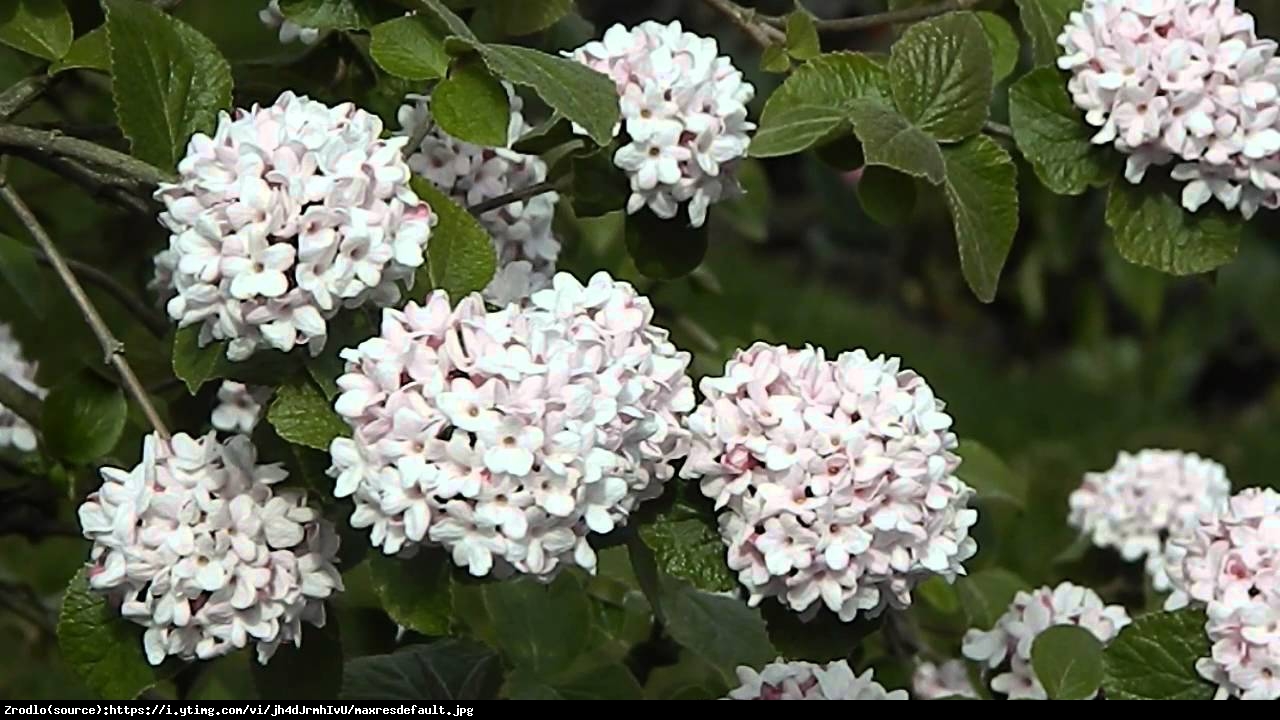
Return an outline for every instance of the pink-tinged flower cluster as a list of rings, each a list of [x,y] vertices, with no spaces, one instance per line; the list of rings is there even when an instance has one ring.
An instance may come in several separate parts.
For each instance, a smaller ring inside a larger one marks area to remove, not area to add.
[[[31,394],[42,399],[47,395],[47,391],[36,382],[37,364],[26,359],[18,341],[7,324],[0,323],[0,374]],[[37,448],[37,438],[35,429],[25,420],[10,409],[0,404],[0,450],[10,447],[23,452],[31,452]]]
[[[1215,512],[1225,505],[1232,491],[1224,467],[1218,463],[1192,453],[1149,449],[1133,454],[1121,452],[1114,466],[1105,472],[1092,472],[1085,475],[1082,486],[1070,495],[1069,523],[1089,536],[1095,547],[1116,549],[1127,562],[1145,559],[1146,570],[1157,590],[1166,591],[1170,586],[1164,567],[1164,539],[1193,525],[1202,516]]]
[[[430,98],[411,94],[397,115],[402,129],[396,134],[423,139],[406,160],[413,172],[427,179],[461,205],[470,206],[543,182],[547,177],[547,165],[541,158],[512,151],[509,147],[530,129],[522,113],[523,100],[508,87],[511,111],[507,147],[484,147],[452,138],[435,123],[430,113]],[[488,211],[478,217],[493,239],[498,259],[497,273],[483,293],[486,300],[499,306],[526,300],[531,293],[549,287],[561,246],[552,229],[558,194],[547,192]]]
[[[559,273],[550,288],[534,293],[528,303],[488,312],[479,294],[469,295],[451,309],[447,296],[438,290],[424,304],[384,311],[381,334],[341,354],[348,363],[335,409],[354,428],[354,437],[333,440],[331,451],[337,496],[354,498],[353,527],[371,527],[372,544],[390,555],[424,544],[445,546],[456,564],[476,576],[526,574],[548,580],[567,564],[594,571],[597,559],[587,537],[620,528],[639,502],[658,496],[674,471],[669,462],[687,453],[688,435],[679,421],[694,405],[692,383],[685,373],[691,357],[669,343],[667,331],[652,325],[653,309],[631,286],[598,272],[585,287],[568,274]]]
[[[1037,678],[1031,663],[1032,646],[1037,635],[1056,625],[1075,625],[1088,630],[1102,643],[1110,643],[1131,620],[1123,607],[1118,605],[1107,606],[1093,590],[1064,581],[1055,588],[1043,587],[1031,592],[1018,592],[1009,608],[990,630],[970,629],[964,637],[962,650],[965,657],[984,664],[994,670],[1008,663],[1007,670],[996,675],[990,682],[991,689],[1013,700],[1047,700],[1047,694]]]
[[[888,691],[873,679],[873,670],[869,669],[859,676],[854,673],[846,660],[833,661],[824,666],[802,661],[786,661],[780,658],[758,672],[749,666],[739,666],[735,671],[742,685],[732,690],[725,699],[736,700],[908,700],[908,693],[904,690]]]
[[[1214,197],[1226,208],[1251,218],[1260,207],[1280,208],[1280,59],[1276,58],[1277,43],[1257,37],[1253,16],[1236,8],[1236,0],[1086,0],[1083,9],[1073,13],[1058,42],[1065,49],[1058,66],[1073,73],[1068,87],[1076,105],[1086,112],[1086,121],[1099,129],[1092,141],[1112,145],[1129,156],[1125,175],[1131,183],[1140,182],[1149,166],[1174,163],[1173,179],[1186,182],[1182,195],[1183,207],[1194,212]]]
[[[410,171],[400,155],[406,138],[381,139],[382,121],[348,103],[333,107],[286,92],[273,105],[221,115],[215,136],[194,135],[179,166],[179,181],[161,186],[155,195],[166,206],[159,219],[172,234],[169,249],[157,258],[157,279],[169,276],[168,314],[182,326],[199,325],[200,344],[229,339],[228,358],[241,361],[265,346],[287,352],[302,344],[317,354],[327,340],[327,319],[344,307],[395,303],[400,297],[399,283],[409,284],[420,265],[435,217],[409,187]]]
[[[916,700],[935,700],[958,697],[977,699],[980,697],[973,687],[965,662],[961,660],[948,660],[940,664],[924,662],[917,666],[912,678],[912,694]]]
[[[688,202],[688,214],[694,227],[704,224],[709,205],[742,192],[734,175],[737,162],[746,156],[754,124],[747,120],[747,106],[755,91],[727,56],[718,56],[717,41],[684,31],[678,20],[666,25],[648,20],[633,29],[614,24],[599,41],[591,42],[566,55],[610,77],[619,89],[622,124],[628,140],[615,154],[614,163],[629,174],[632,192],[626,209],[632,214],[647,206],[661,218],[675,218],[681,203]]]
[[[1193,602],[1207,606],[1206,632],[1212,644],[1211,656],[1198,660],[1196,668],[1203,677],[1219,685],[1219,697],[1266,700],[1280,699],[1280,586],[1280,493],[1270,489],[1250,488],[1237,493],[1220,512],[1204,517],[1194,526],[1169,539],[1166,551],[1167,571],[1175,591],[1166,601],[1166,610],[1175,610]]]
[[[314,45],[320,39],[320,29],[312,27],[304,27],[287,19],[280,7],[280,0],[270,0],[267,6],[259,12],[259,18],[262,23],[273,30],[278,30],[279,43],[286,44],[298,41],[306,45]]]
[[[88,579],[91,588],[108,596],[124,617],[146,628],[142,641],[149,662],[156,666],[172,655],[185,660],[215,658],[255,643],[259,662],[266,663],[282,643],[301,644],[303,620],[320,627],[325,623],[324,600],[344,587],[335,563],[339,540],[333,527],[308,505],[303,490],[273,488],[288,475],[280,465],[258,465],[255,448],[246,436],[236,436],[221,444],[212,433],[199,439],[178,433],[169,443],[152,434],[144,440],[142,461],[132,469],[102,468],[103,485],[78,509],[83,536],[93,542]]]
[[[271,394],[271,389],[264,387],[253,387],[230,380],[222,382],[217,394],[219,404],[214,410],[211,416],[211,424],[217,430],[228,433],[251,434],[261,418],[264,406]]]
[[[694,443],[681,475],[701,479],[702,493],[716,501],[721,536],[728,547],[728,564],[748,591],[750,606],[769,596],[810,617],[823,605],[847,622],[863,612],[874,616],[887,606],[907,607],[915,584],[936,574],[950,581],[965,571],[961,563],[976,553],[976,542],[968,534],[978,515],[966,506],[973,491],[954,475],[960,461],[950,416],[922,377],[901,367],[899,359],[871,358],[862,350],[842,353],[833,363],[814,347],[797,350],[758,343],[727,362],[724,376],[703,378],[700,387],[705,399],[688,421]]]

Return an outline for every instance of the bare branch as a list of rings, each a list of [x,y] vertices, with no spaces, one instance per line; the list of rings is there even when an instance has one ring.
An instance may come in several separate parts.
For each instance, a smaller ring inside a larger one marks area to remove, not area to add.
[[[109,274],[96,267],[71,258],[66,258],[66,263],[78,277],[100,288],[133,314],[147,329],[153,335],[158,338],[165,338],[170,328],[170,323],[142,300],[132,293]],[[52,260],[42,252],[36,251],[36,260],[47,266],[53,266]]]
[[[134,180],[148,188],[173,179],[169,174],[145,162],[119,152],[85,140],[64,135],[57,131],[44,131],[13,125],[0,125],[0,150],[8,150],[28,157],[28,151],[77,160],[101,168],[109,168],[117,174]]]
[[[42,400],[37,396],[7,376],[0,374],[0,404],[12,411],[32,426],[38,430],[41,426],[41,418]]]
[[[764,18],[758,15],[755,10],[745,8],[730,0],[704,0],[704,2],[728,18],[762,48],[767,48],[773,45],[785,42],[785,33],[778,29],[764,22]]]
[[[0,94],[0,121],[8,121],[20,113],[37,100],[52,83],[54,78],[43,74],[25,78],[19,81]]]
[[[479,203],[466,208],[473,216],[480,216],[487,212],[503,207],[512,203],[523,201],[536,196],[557,190],[557,184],[553,181],[543,181]]]
[[[816,18],[815,25],[820,32],[841,32],[863,30],[893,24],[914,22],[950,12],[968,10],[978,5],[981,0],[946,0],[934,4],[850,18],[824,20]],[[761,16],[759,20],[777,29],[785,26],[786,18],[782,16]]]

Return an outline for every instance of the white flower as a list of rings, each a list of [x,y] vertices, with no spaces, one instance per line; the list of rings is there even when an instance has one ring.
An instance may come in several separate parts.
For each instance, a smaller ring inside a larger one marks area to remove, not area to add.
[[[279,0],[270,0],[268,6],[259,12],[259,19],[265,25],[273,29],[278,29],[279,41],[285,45],[296,40],[306,45],[313,45],[319,40],[320,30],[316,28],[303,27],[286,19],[279,5]]]
[[[198,439],[179,433],[169,443],[152,434],[145,438],[141,462],[130,471],[104,467],[102,486],[78,509],[82,532],[93,544],[88,575],[90,588],[108,595],[126,618],[144,627],[143,644],[149,663],[159,666],[170,654],[185,660],[214,658],[255,642],[259,662],[266,663],[281,643],[301,643],[301,621],[324,625],[324,600],[344,588],[335,563],[339,540],[333,526],[308,507],[302,490],[272,488],[287,475],[279,465],[257,465],[255,447],[241,434],[220,444],[212,433]]]
[[[511,113],[506,147],[489,148],[455,139],[438,126],[431,117],[429,96],[409,95],[398,113],[400,128],[396,136],[423,138],[407,159],[409,167],[463,206],[474,205],[542,182],[547,179],[547,164],[537,156],[519,154],[508,147],[530,130],[523,116],[521,98],[508,86]],[[500,306],[523,301],[531,294],[549,285],[561,247],[551,228],[559,195],[547,192],[485,212],[478,218],[492,237],[497,252],[498,266],[495,276],[483,293],[486,300]]]
[[[772,596],[811,618],[824,605],[846,622],[864,611],[873,616],[888,606],[907,607],[915,584],[936,574],[950,581],[965,572],[962,563],[976,552],[976,541],[968,535],[978,513],[966,506],[973,491],[955,476],[957,438],[949,429],[952,421],[921,376],[901,368],[899,359],[871,358],[862,350],[842,353],[833,363],[814,347],[797,350],[758,343],[727,362],[724,377],[705,377],[700,385],[705,399],[687,422],[694,442],[681,476],[701,479],[701,491],[716,502],[722,539],[728,547],[728,562],[748,591],[750,606]]]
[[[747,121],[746,105],[754,98],[754,90],[727,56],[718,56],[717,41],[684,31],[678,20],[666,25],[648,20],[632,29],[617,24],[607,30],[602,41],[592,41],[566,55],[612,78],[617,84],[622,122],[615,132],[625,129],[627,141],[615,152],[614,163],[629,174],[632,192],[626,208],[632,214],[647,206],[659,217],[674,218],[680,203],[688,203],[689,218],[695,227],[703,225],[709,205],[742,192],[734,176],[737,162],[746,156],[754,124]]]
[[[739,666],[736,671],[741,686],[732,690],[725,699],[738,700],[908,700],[908,693],[904,690],[886,691],[884,687],[873,680],[873,670],[869,669],[860,676],[856,676],[846,660],[833,661],[824,666],[802,661],[786,661],[780,658],[758,672],[749,666]]]
[[[951,697],[978,699],[978,694],[973,687],[964,660],[949,660],[940,664],[924,662],[917,666],[912,678],[912,693],[915,698],[921,700],[934,700]]]
[[[20,345],[7,324],[0,323],[0,374],[36,397],[42,399],[47,395],[47,390],[36,383],[37,363],[26,361]],[[36,429],[10,409],[0,405],[0,449],[11,447],[23,452],[31,452],[37,448]]]
[[[242,361],[264,346],[287,352],[302,344],[316,355],[327,340],[327,320],[343,307],[353,308],[369,302],[385,305],[397,302],[401,285],[411,285],[435,217],[409,187],[410,170],[399,155],[404,139],[383,140],[381,120],[349,104],[332,107],[285,92],[273,105],[221,115],[215,136],[193,135],[174,184],[162,184],[155,195],[166,207],[159,220],[171,231],[170,247],[156,256],[155,286],[167,296],[167,311],[180,326],[198,325],[200,344],[229,339],[228,358]]]
[[[1280,58],[1276,58],[1276,42],[1257,38],[1252,15],[1236,8],[1236,0],[1085,0],[1083,8],[1073,13],[1058,40],[1064,51],[1057,64],[1073,74],[1067,88],[1089,124],[1100,128],[1092,141],[1113,146],[1129,156],[1125,176],[1132,183],[1140,182],[1149,166],[1177,161],[1171,176],[1187,183],[1182,194],[1183,207],[1194,212],[1214,197],[1226,208],[1250,217],[1261,207],[1280,208],[1280,178],[1274,173],[1280,158]]]
[[[1191,453],[1161,450],[1143,450],[1135,455],[1121,452],[1114,466],[1103,473],[1086,473],[1082,486],[1071,494],[1069,523],[1089,535],[1095,547],[1116,549],[1127,562],[1145,558],[1146,570],[1157,590],[1169,591],[1169,581],[1164,569],[1164,539],[1194,525],[1200,517],[1223,508],[1230,494],[1230,484],[1222,465]]]
[[[1218,697],[1274,700],[1280,698],[1280,607],[1280,493],[1270,489],[1249,488],[1236,494],[1218,512],[1200,516],[1199,521],[1171,536],[1166,547],[1166,569],[1174,590],[1164,605],[1170,611],[1194,602],[1207,607],[1206,632],[1212,644],[1211,656],[1199,659],[1196,668],[1203,677],[1219,685]]]
[[[991,689],[1012,699],[1046,700],[1047,695],[1031,667],[1031,651],[1035,638],[1046,629],[1058,625],[1076,625],[1089,631],[1102,643],[1109,643],[1131,620],[1123,607],[1118,605],[1107,606],[1093,590],[1066,581],[1053,588],[1043,587],[1031,592],[1018,592],[1008,609],[990,630],[970,629],[964,637],[962,650],[965,657],[983,663],[992,670],[1007,665],[1007,669],[991,679]]]
[[[251,388],[244,384],[232,381],[223,381],[217,393],[219,404],[214,410],[211,417],[211,423],[216,430],[229,433],[251,434],[261,417],[263,406],[270,392],[270,388]]]
[[[679,421],[694,405],[688,354],[676,350],[663,329],[652,326],[653,307],[630,286],[599,272],[586,287],[563,272],[523,303],[488,312],[480,295],[466,297],[451,308],[447,296],[438,290],[421,306],[411,302],[402,310],[385,310],[380,335],[342,352],[348,370],[338,381],[337,410],[355,430],[353,437],[336,439],[331,447],[336,496],[354,498],[353,527],[371,527],[371,542],[388,554],[413,551],[420,545],[443,545],[457,565],[478,576],[524,573],[547,581],[568,564],[594,571],[597,557],[585,538],[623,526],[638,503],[657,496],[674,472],[670,462],[687,453],[688,435]]]

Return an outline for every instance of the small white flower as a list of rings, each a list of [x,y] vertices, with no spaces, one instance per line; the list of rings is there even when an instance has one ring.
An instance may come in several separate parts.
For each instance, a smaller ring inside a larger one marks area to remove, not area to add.
[[[917,666],[912,678],[912,693],[915,698],[921,700],[934,700],[952,697],[978,699],[978,694],[974,689],[965,664],[963,660],[949,660],[940,664],[924,662]]]
[[[219,404],[212,413],[211,424],[219,431],[230,433],[251,434],[261,417],[264,403],[269,392],[267,388],[251,388],[244,384],[232,381],[224,381],[217,392]]]
[[[306,45],[313,45],[319,40],[320,32],[318,28],[303,27],[286,19],[279,5],[279,0],[270,0],[268,6],[259,12],[259,18],[262,23],[272,29],[278,29],[279,41],[283,44],[287,44],[296,40]]]
[[[46,390],[36,383],[37,363],[26,361],[20,345],[7,324],[0,323],[0,374],[37,398],[43,399],[47,394]],[[20,417],[10,409],[0,405],[0,449],[11,447],[23,452],[30,452],[35,450],[37,446],[36,430],[27,421]]]
[[[884,687],[873,680],[873,670],[869,669],[859,676],[855,674],[846,660],[834,661],[822,666],[802,661],[786,661],[780,658],[758,672],[748,666],[739,666],[736,671],[741,686],[732,690],[725,699],[736,700],[908,700],[908,693],[904,690],[886,691]]]

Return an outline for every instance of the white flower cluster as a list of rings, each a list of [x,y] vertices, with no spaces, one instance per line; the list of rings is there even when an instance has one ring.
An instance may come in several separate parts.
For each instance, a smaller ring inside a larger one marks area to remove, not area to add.
[[[278,30],[279,41],[285,45],[296,40],[306,45],[313,45],[320,39],[320,32],[319,28],[302,27],[286,18],[280,7],[280,0],[270,0],[268,6],[259,12],[259,20],[269,28]]]
[[[856,676],[846,660],[833,661],[824,666],[802,661],[786,661],[780,658],[758,672],[748,666],[738,666],[736,673],[742,685],[732,690],[725,699],[736,700],[908,700],[908,693],[904,690],[888,691],[873,679],[873,670],[869,669],[860,676]]]
[[[980,695],[974,690],[965,662],[961,660],[948,660],[940,664],[925,662],[918,665],[913,675],[912,686],[912,695],[919,700],[935,700],[956,697],[978,699]]]
[[[7,324],[0,323],[0,373],[21,388],[42,399],[47,395],[47,391],[36,382],[37,363],[27,361],[18,342]],[[11,447],[23,452],[30,452],[36,449],[37,443],[36,431],[28,422],[6,407],[0,404],[0,450]]]
[[[543,182],[547,177],[547,164],[538,157],[515,152],[508,148],[530,129],[522,115],[522,99],[507,86],[511,110],[508,133],[508,147],[488,148],[455,139],[437,125],[430,114],[429,97],[410,95],[397,114],[401,129],[397,135],[423,138],[420,144],[406,160],[413,173],[426,178],[461,205],[470,206]],[[478,218],[493,239],[498,259],[497,273],[483,294],[487,301],[501,306],[525,300],[534,292],[549,287],[561,246],[551,230],[558,194],[548,192],[486,212]]]
[[[1245,699],[1280,700],[1280,605],[1280,494],[1273,490],[1251,488],[1234,495],[1220,512],[1203,517],[1195,526],[1170,539],[1166,548],[1167,570],[1175,591],[1166,601],[1166,610],[1178,609],[1193,601],[1207,605],[1206,631],[1212,644],[1211,656],[1197,661],[1198,673],[1219,685],[1219,698],[1235,696]]]
[[[681,475],[701,479],[702,493],[716,501],[721,535],[728,548],[728,563],[748,591],[750,606],[774,595],[796,612],[817,613],[821,603],[849,622],[862,610],[873,616],[887,606],[906,607],[915,584],[935,574],[950,580],[965,572],[961,564],[976,552],[976,542],[968,534],[978,515],[966,505],[973,491],[955,476],[957,438],[950,430],[952,420],[923,377],[901,368],[899,359],[869,358],[864,350],[843,353],[832,363],[818,349],[795,350],[758,343],[727,362],[725,376],[703,378],[700,386],[705,399],[688,421],[694,443]]]
[[[1086,112],[1086,122],[1100,128],[1092,142],[1110,144],[1129,156],[1125,175],[1132,183],[1140,182],[1149,166],[1177,162],[1172,171],[1174,179],[1187,182],[1181,195],[1184,207],[1194,212],[1214,197],[1229,210],[1238,209],[1248,219],[1261,207],[1280,208],[1280,58],[1276,58],[1277,43],[1257,37],[1253,16],[1236,8],[1236,0],[1086,0],[1083,9],[1074,13],[1058,41],[1065,51],[1057,64],[1074,74],[1068,86],[1076,105]]]
[[[122,616],[146,628],[142,641],[150,664],[159,665],[169,654],[185,660],[219,657],[255,641],[259,662],[266,663],[282,643],[301,644],[303,619],[319,627],[325,624],[324,600],[344,587],[335,563],[339,540],[332,526],[308,506],[302,490],[271,488],[288,475],[279,465],[257,465],[255,448],[246,436],[236,436],[221,445],[212,433],[199,439],[178,433],[169,443],[151,434],[144,440],[142,461],[131,470],[102,468],[103,485],[78,509],[83,535],[92,542],[89,586],[118,602]]]
[[[401,157],[404,138],[381,139],[381,119],[348,103],[332,107],[285,91],[273,105],[237,111],[235,118],[222,114],[214,137],[196,133],[180,166],[178,183],[161,185],[155,195],[166,207],[159,219],[172,233],[168,252],[157,258],[157,277],[172,267],[168,312],[181,326],[200,325],[200,343],[230,339],[227,356],[241,361],[266,345],[286,352],[301,344],[317,354],[327,339],[327,320],[342,307],[355,307],[370,301],[390,305],[400,298],[399,282],[412,282],[414,270],[421,265],[434,217],[409,187],[410,170]]]
[[[727,56],[718,56],[717,40],[685,32],[678,20],[666,25],[648,20],[637,27],[611,26],[600,41],[591,42],[565,55],[610,77],[618,87],[623,124],[629,141],[615,153],[614,163],[629,174],[632,192],[626,209],[632,214],[647,206],[660,218],[675,218],[679,204],[688,201],[689,218],[695,227],[703,225],[709,205],[742,192],[734,175],[736,162],[746,156],[754,124],[747,120],[747,106],[755,91]]]
[[[219,404],[214,410],[211,416],[211,424],[217,430],[229,433],[251,434],[261,418],[264,405],[269,398],[271,392],[270,388],[253,388],[241,383],[227,380],[222,382],[217,394]]]
[[[1104,644],[1115,638],[1131,621],[1125,609],[1118,605],[1107,606],[1093,590],[1064,581],[1055,588],[1043,587],[1031,592],[1018,592],[1009,608],[999,619],[991,630],[970,629],[964,637],[962,651],[966,658],[986,664],[991,669],[998,668],[1008,660],[1010,669],[995,676],[990,684],[992,690],[1006,695],[1011,700],[1047,700],[1047,694],[1037,678],[1031,664],[1031,652],[1035,638],[1048,628],[1059,625],[1074,625],[1086,629]]]
[[[423,306],[410,302],[404,310],[384,310],[381,335],[341,354],[348,362],[336,408],[355,430],[353,439],[337,438],[331,446],[337,497],[354,496],[353,527],[372,527],[372,543],[389,555],[428,542],[448,548],[455,563],[477,576],[522,573],[549,580],[566,563],[594,570],[597,557],[586,539],[590,533],[605,534],[624,524],[637,503],[659,495],[674,471],[668,462],[687,453],[688,435],[679,421],[694,405],[692,383],[685,374],[690,357],[670,344],[666,331],[651,325],[653,307],[629,285],[598,272],[585,287],[571,276],[560,272],[550,288],[534,293],[528,303],[488,313],[479,294],[466,297],[451,310],[446,294],[437,290]]]
[[[1224,466],[1193,453],[1147,449],[1135,454],[1121,452],[1114,466],[1105,472],[1092,472],[1085,475],[1082,486],[1070,495],[1069,523],[1089,535],[1095,547],[1117,549],[1125,561],[1134,562],[1146,557],[1145,567],[1156,590],[1167,591],[1170,586],[1164,567],[1164,539],[1194,524],[1201,515],[1214,512],[1225,505],[1231,493]]]

